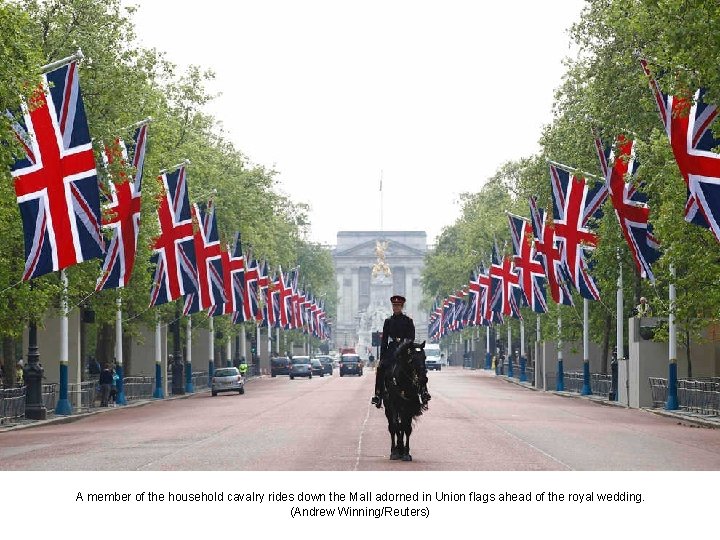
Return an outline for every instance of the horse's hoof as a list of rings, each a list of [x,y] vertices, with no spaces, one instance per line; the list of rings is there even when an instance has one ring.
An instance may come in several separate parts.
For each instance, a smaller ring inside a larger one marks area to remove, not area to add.
[[[401,455],[400,454],[396,452],[392,452],[390,456],[390,460],[396,460],[401,459]]]
[[[402,461],[412,461],[412,456],[410,454],[406,454],[401,457]]]

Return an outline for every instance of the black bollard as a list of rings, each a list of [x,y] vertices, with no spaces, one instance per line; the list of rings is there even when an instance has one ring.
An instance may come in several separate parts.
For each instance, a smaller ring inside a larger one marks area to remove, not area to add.
[[[607,398],[611,401],[617,401],[618,397],[618,363],[616,359],[613,359],[611,363],[611,389]]]

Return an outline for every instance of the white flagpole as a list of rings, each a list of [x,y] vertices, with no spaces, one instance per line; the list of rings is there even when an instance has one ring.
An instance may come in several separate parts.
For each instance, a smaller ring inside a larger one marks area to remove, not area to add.
[[[41,71],[44,74],[52,71],[59,68],[72,62],[77,61],[84,59],[84,56],[80,48],[75,53],[69,56],[49,64],[42,66]]]
[[[590,395],[592,394],[590,382],[589,351],[589,300],[585,298],[583,300],[583,386],[581,390],[581,395]]]
[[[119,295],[116,301],[116,350],[115,354],[116,358],[116,373],[118,376],[117,390],[116,405],[126,405],[127,402],[124,390],[124,379],[122,355],[123,355],[122,336],[122,301]]]
[[[69,382],[69,372],[68,307],[67,293],[68,291],[68,279],[65,270],[61,270],[60,277],[62,286],[61,301],[60,336],[60,349],[59,353],[60,369],[60,393],[58,401],[55,408],[55,413],[59,415],[68,415],[72,414],[72,407],[68,398]]]
[[[186,382],[185,389],[186,393],[190,393],[194,392],[194,386],[192,382],[192,348],[191,350],[192,342],[192,324],[191,317],[187,316],[186,337],[186,374]]]
[[[214,319],[210,315],[208,323],[208,342],[208,356],[209,360],[208,365],[208,374],[209,380],[212,379],[213,374],[215,369],[214,360]]]

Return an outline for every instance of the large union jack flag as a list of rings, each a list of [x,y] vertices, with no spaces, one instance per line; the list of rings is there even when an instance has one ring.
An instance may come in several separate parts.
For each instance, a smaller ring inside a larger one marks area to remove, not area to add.
[[[223,279],[224,295],[226,300],[221,310],[218,306],[211,308],[210,313],[211,316],[226,314],[233,314],[233,320],[237,316],[238,320],[233,322],[244,322],[244,279],[245,261],[242,249],[241,235],[237,231],[233,246],[227,246],[221,252],[221,256],[223,272]]]
[[[530,211],[536,250],[541,257],[553,300],[556,304],[573,305],[572,295],[568,283],[569,276],[561,253],[556,244],[553,226],[546,217],[544,210],[538,207],[536,197],[530,197]]]
[[[604,185],[590,192],[584,178],[579,178],[556,165],[550,163],[550,174],[553,197],[554,235],[562,246],[561,253],[574,284],[583,298],[599,301],[600,293],[589,271],[589,265],[585,257],[585,251],[595,247],[599,237],[587,227],[589,220],[600,207],[598,193],[604,189]]]
[[[651,266],[660,256],[659,243],[652,232],[652,227],[649,223],[649,209],[644,197],[626,177],[631,178],[637,170],[634,151],[634,142],[620,134],[616,140],[617,152],[610,147],[604,148],[601,140],[595,136],[596,150],[605,182],[606,191],[609,195],[624,237],[629,247],[638,272],[642,277],[654,282],[654,276]]]
[[[133,172],[132,179],[122,171],[117,182],[111,180],[103,194],[107,201],[106,212],[103,218],[103,226],[111,231],[111,237],[102,267],[102,272],[96,284],[96,291],[107,289],[126,287],[129,282],[134,267],[140,223],[142,176],[144,164],[148,129],[148,124],[142,124],[134,133],[132,146],[129,151],[122,139],[117,139],[114,145],[105,147],[103,156],[107,167],[118,161],[123,168],[130,164]]]
[[[101,231],[101,211],[97,173],[85,111],[79,84],[77,62],[72,62],[43,75],[40,87],[34,96],[31,109],[23,103],[22,119],[13,123],[15,133],[24,150],[25,156],[14,163],[12,170],[15,190],[23,224],[26,261],[22,279],[27,280],[95,258],[101,258],[105,252],[104,241]]]
[[[704,103],[703,98],[705,91],[698,89],[691,100],[662,93],[658,84],[651,74],[646,61],[641,59],[641,65],[649,80],[660,116],[671,145],[675,158],[686,185],[688,193],[685,209],[685,221],[710,229],[720,243],[720,155],[713,151],[720,143],[714,136],[711,128],[718,115],[717,106]]]
[[[196,204],[192,207],[193,218],[197,224],[193,235],[195,254],[197,263],[198,291],[185,296],[185,305],[184,314],[186,315],[224,305],[226,301],[223,274],[221,246],[218,231],[214,204],[211,200],[206,206],[202,207]]]
[[[165,172],[158,177],[163,189],[158,208],[158,217],[160,228],[160,234],[155,241],[151,261],[156,265],[151,292],[151,306],[163,304],[198,290],[194,247],[193,242],[193,224],[187,188],[187,182],[185,165],[172,172]]]
[[[519,278],[519,283],[526,303],[535,313],[544,313],[548,311],[544,284],[545,280],[545,271],[543,266],[537,258],[537,254],[533,242],[532,228],[527,219],[508,213],[514,256],[514,266]]]

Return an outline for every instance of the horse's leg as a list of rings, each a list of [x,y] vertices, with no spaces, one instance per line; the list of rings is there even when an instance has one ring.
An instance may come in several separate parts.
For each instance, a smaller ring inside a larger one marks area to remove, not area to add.
[[[401,456],[397,453],[396,438],[397,429],[393,411],[392,412],[392,407],[388,407],[387,402],[385,406],[386,417],[388,421],[388,430],[390,434],[391,443],[390,456],[391,460],[399,459]]]
[[[405,442],[404,451],[402,457],[402,461],[412,461],[412,457],[410,453],[410,436],[412,432],[412,417],[409,416],[403,419],[403,424],[402,428],[405,434]]]

